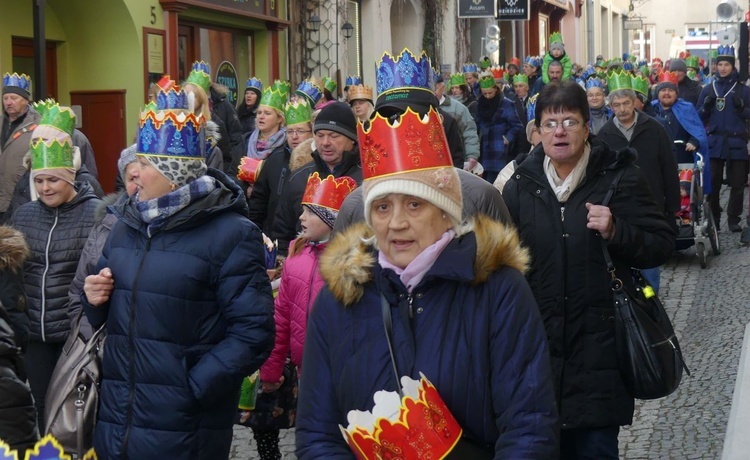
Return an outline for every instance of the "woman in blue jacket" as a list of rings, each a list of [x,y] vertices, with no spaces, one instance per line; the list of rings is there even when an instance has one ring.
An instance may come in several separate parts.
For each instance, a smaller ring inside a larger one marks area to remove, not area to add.
[[[86,277],[82,305],[94,329],[106,321],[108,334],[104,357],[98,417],[93,444],[100,459],[128,458],[211,459],[228,458],[232,437],[232,429],[242,378],[258,369],[271,351],[274,341],[273,303],[260,232],[247,218],[247,206],[242,190],[223,172],[205,167],[200,131],[203,117],[187,113],[186,96],[177,88],[166,88],[157,97],[158,111],[143,111],[137,146],[139,170],[134,198],[125,195],[109,209],[120,219],[112,228],[99,263],[99,274]],[[157,130],[153,120],[165,120]]]
[[[298,459],[354,459],[338,425],[346,427],[349,410],[372,410],[374,393],[379,390],[396,391],[396,374],[418,379],[421,372],[435,387],[465,433],[451,455],[475,449],[463,458],[554,458],[556,450],[556,411],[545,334],[533,297],[522,275],[529,257],[520,246],[516,231],[486,217],[475,218],[472,227],[462,226],[461,184],[454,168],[437,113],[431,109],[426,125],[411,110],[400,117],[396,128],[378,114],[359,135],[365,179],[363,184],[366,224],[356,224],[332,240],[319,265],[326,284],[310,314],[304,353],[305,365],[298,404],[296,438]],[[397,370],[393,369],[383,322],[392,326],[392,345]],[[375,137],[391,129],[399,130],[392,136]],[[408,159],[420,151],[418,166]],[[391,319],[382,315],[381,300]]]

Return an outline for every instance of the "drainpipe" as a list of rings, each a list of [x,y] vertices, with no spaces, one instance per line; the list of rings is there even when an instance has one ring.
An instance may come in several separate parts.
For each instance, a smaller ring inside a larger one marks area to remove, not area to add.
[[[587,27],[587,32],[588,58],[588,62],[595,63],[594,61],[596,56],[594,46],[594,19],[595,15],[594,8],[594,0],[588,0],[587,5],[586,17]]]

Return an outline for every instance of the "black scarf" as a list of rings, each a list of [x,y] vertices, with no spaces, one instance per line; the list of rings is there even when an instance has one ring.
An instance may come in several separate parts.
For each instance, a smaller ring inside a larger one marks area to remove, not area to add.
[[[479,98],[477,105],[477,113],[478,117],[482,119],[491,121],[497,111],[502,96],[498,93],[494,98],[488,99],[483,96]]]

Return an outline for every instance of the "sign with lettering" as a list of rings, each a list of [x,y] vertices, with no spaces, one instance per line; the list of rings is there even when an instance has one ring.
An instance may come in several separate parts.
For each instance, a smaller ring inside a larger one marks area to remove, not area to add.
[[[457,0],[458,4],[457,10],[459,18],[494,18],[497,7],[497,0]]]
[[[238,79],[236,70],[230,61],[224,61],[219,64],[216,72],[215,81],[220,84],[226,86],[229,90],[228,99],[231,104],[235,106],[238,96]]]
[[[209,8],[213,6],[222,8],[254,13],[262,15],[266,15],[266,0],[198,0],[194,3],[203,3]],[[275,10],[275,5],[273,5],[273,9]],[[274,4],[276,2],[272,0]]]
[[[499,21],[520,20],[529,20],[530,16],[530,0],[498,0],[497,17]]]
[[[628,19],[623,21],[623,26],[625,30],[638,30],[642,28],[643,24],[641,20],[637,19]]]

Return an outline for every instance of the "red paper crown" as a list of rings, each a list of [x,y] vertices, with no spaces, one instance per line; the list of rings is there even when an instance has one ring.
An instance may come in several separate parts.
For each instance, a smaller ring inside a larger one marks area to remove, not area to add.
[[[374,427],[370,430],[358,426],[351,429],[340,428],[343,435],[358,460],[371,460],[394,459],[409,460],[442,459],[452,450],[461,438],[462,430],[433,385],[422,375],[419,385],[417,399],[407,396],[402,397],[397,421],[393,422],[386,418],[378,418]]]
[[[264,160],[247,157],[242,157],[240,165],[238,167],[238,179],[253,184],[255,183],[262,168]]]
[[[345,198],[358,186],[355,180],[350,177],[344,176],[337,178],[330,174],[322,181],[318,172],[314,172],[309,177],[302,199],[301,204],[312,204],[328,208],[335,211],[339,210]]]
[[[675,85],[679,85],[679,78],[676,73],[671,71],[662,72],[658,75],[657,80],[658,83],[672,83]]]
[[[693,173],[694,172],[690,169],[685,169],[680,171],[679,176],[679,182],[688,182],[688,183],[692,181]]]
[[[362,123],[358,123],[358,138],[364,180],[403,172],[453,166],[451,157],[441,119],[435,108],[431,107],[424,118],[409,108],[392,124],[378,113],[371,119],[366,129]]]
[[[502,67],[498,66],[493,66],[489,68],[489,69],[496,81],[497,80],[502,79],[504,75],[504,71]]]
[[[521,62],[519,58],[518,57],[514,57],[510,60],[509,64],[512,64],[520,68],[521,64]]]

